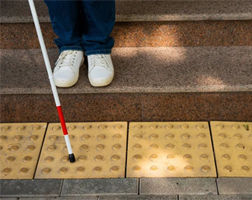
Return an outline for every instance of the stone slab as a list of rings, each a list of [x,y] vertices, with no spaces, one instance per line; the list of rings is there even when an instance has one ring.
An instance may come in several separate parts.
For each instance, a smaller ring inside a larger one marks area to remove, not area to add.
[[[218,178],[217,181],[218,188],[219,194],[247,194],[252,195],[252,178]]]
[[[93,196],[88,196],[84,197],[58,197],[54,200],[99,200],[99,197]]]
[[[62,197],[50,198],[52,197],[46,198],[47,197],[41,198],[36,198],[36,200],[98,200],[98,197],[89,196],[87,197]],[[35,198],[19,198],[19,200],[32,200]],[[6,200],[8,200],[7,198]]]
[[[43,197],[45,198],[41,197],[43,198],[36,198],[36,200],[54,200],[57,198],[53,197]],[[19,200],[31,200],[35,198],[31,197],[29,198],[19,198]]]
[[[41,197],[50,196],[55,197],[59,196],[62,183],[62,180],[0,180],[1,190],[0,198],[1,197]]]
[[[236,0],[231,1],[223,0],[219,1],[209,0],[205,1],[201,0],[195,1],[190,0],[184,1],[180,0],[174,1],[167,0],[151,1],[141,1],[143,0],[134,1],[116,0],[116,21],[124,22],[125,21],[169,21],[202,20],[245,20],[252,19],[252,15],[251,10],[252,6],[249,0],[242,1]],[[32,22],[31,13],[29,9],[28,2],[24,0],[15,1],[14,6],[11,0],[1,1],[1,12],[0,23],[21,23]],[[48,14],[47,8],[42,0],[37,0],[35,3],[39,18],[41,22],[49,22],[50,20]]]
[[[142,120],[142,107],[141,96],[137,94],[99,94],[92,95],[92,94],[76,95],[72,94],[73,95],[59,95],[65,119],[68,122],[82,122],[119,121],[137,121]],[[57,111],[52,94],[48,95],[14,95],[0,96],[1,100],[0,109],[0,122],[25,122],[34,121],[59,122],[58,114]]]
[[[167,196],[159,195],[129,195],[125,196],[99,196],[99,200],[178,200],[177,195],[171,195]]]
[[[250,200],[252,199],[252,195],[179,195],[179,200]]]
[[[149,47],[113,48],[112,58],[115,69],[115,76],[113,82],[109,87],[101,88],[93,88],[89,83],[87,75],[87,67],[83,65],[80,69],[80,77],[78,82],[74,87],[58,89],[59,94],[108,93],[162,93],[197,92],[233,92],[252,91],[252,80],[250,75],[252,71],[251,67],[252,59],[251,55],[252,47],[240,46],[242,47]],[[3,74],[0,81],[1,89],[1,94],[51,94],[51,90],[40,49],[31,49],[29,50],[1,50],[1,64],[0,73]],[[49,49],[48,52],[52,67],[57,59],[58,53],[58,49]]]
[[[64,114],[67,122],[90,122],[113,121],[129,121],[133,122],[142,121],[204,121],[212,120],[217,121],[252,121],[252,105],[251,107],[252,96],[252,92],[232,92],[228,93],[182,93],[150,94],[92,94],[60,95],[60,99],[62,104]],[[46,95],[0,95],[0,122],[11,123],[34,121],[39,122],[47,121],[48,122],[58,122],[59,120],[52,94]]]
[[[18,200],[18,198],[0,198],[0,200]]]
[[[244,93],[242,92],[234,93],[198,93],[156,94],[144,94],[143,99],[143,121],[211,121],[209,120],[218,121],[252,121],[252,108],[251,104],[252,100],[252,92]]]
[[[61,193],[61,196],[88,196],[109,195],[134,195],[138,194],[138,180],[134,178],[132,179],[89,179],[73,180],[75,179],[64,180]]]
[[[60,99],[62,104],[64,115],[67,122],[89,122],[112,121],[129,121],[133,122],[138,121],[206,121],[210,120],[219,121],[252,121],[252,92],[231,92],[229,93],[177,93],[155,94],[82,94],[60,95]],[[0,107],[0,121],[8,123],[26,122],[33,121],[41,122],[45,121],[50,122],[58,122],[59,120],[52,94],[44,95],[0,95],[1,102]]]
[[[161,195],[189,194],[190,195],[197,194],[204,195],[217,194],[217,190],[216,183],[214,178],[141,178],[140,181],[140,195],[144,194]]]

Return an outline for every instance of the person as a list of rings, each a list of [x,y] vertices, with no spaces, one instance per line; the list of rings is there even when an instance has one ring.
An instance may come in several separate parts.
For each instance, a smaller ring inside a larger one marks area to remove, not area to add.
[[[58,37],[54,41],[59,49],[59,57],[55,64],[55,67],[53,71],[53,75],[56,86],[61,87],[71,87],[77,83],[79,76],[79,70],[84,61],[84,52],[87,57],[88,67],[88,77],[91,85],[95,87],[100,87],[109,85],[112,81],[114,76],[114,69],[111,57],[111,50],[114,45],[114,39],[110,35],[113,29],[115,22],[115,0],[69,0],[44,0],[45,4],[47,5],[53,29]]]

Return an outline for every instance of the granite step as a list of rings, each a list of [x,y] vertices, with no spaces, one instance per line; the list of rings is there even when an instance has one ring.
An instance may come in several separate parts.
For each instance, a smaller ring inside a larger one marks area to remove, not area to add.
[[[166,0],[151,1],[141,0],[136,1],[130,0],[116,0],[116,21],[120,22],[131,21],[168,21],[213,20],[252,20],[252,5],[250,0],[243,0],[245,1],[235,0],[230,1],[224,0],[209,0],[205,1],[201,0],[194,1],[190,0],[183,1],[177,0],[178,1]],[[0,23],[23,23],[32,22],[32,19],[27,0],[8,1],[10,0],[1,0],[1,12]],[[49,18],[47,8],[42,0],[35,1],[35,2],[39,17],[41,22],[49,22]]]
[[[252,90],[251,67],[252,59],[251,55],[252,47],[240,46],[242,47],[148,47],[114,48],[112,55],[116,73],[113,83],[109,87],[101,88],[94,88],[90,86],[87,76],[87,67],[83,66],[80,72],[80,78],[75,87],[58,90],[63,107],[66,113],[66,121],[170,121],[184,120],[189,121],[200,120],[252,121]],[[26,122],[39,121],[56,122],[58,118],[53,99],[42,56],[39,49],[32,49],[28,50],[1,50],[1,93],[0,122]],[[52,66],[58,55],[57,49],[49,49],[48,51]]]
[[[167,21],[163,22],[117,22],[112,33],[112,36],[115,40],[115,47],[185,47],[192,46],[190,47],[215,46],[252,46],[252,20],[243,20],[239,21],[197,21],[171,22]],[[35,28],[33,23],[0,23],[1,33],[1,38],[0,49],[33,49],[40,48]],[[57,37],[52,28],[51,23],[41,23],[41,27],[47,48],[57,48],[53,41]]]
[[[109,87],[101,88],[94,88],[90,86],[87,76],[87,67],[83,66],[80,71],[80,76],[79,81],[75,87],[60,89],[58,90],[60,94],[112,93],[156,93],[160,92],[165,93],[190,92],[247,92],[252,90],[251,67],[252,59],[251,55],[252,51],[252,47],[241,46],[243,47],[147,47],[113,48],[112,56],[116,72],[113,83]],[[40,49],[32,49],[24,50],[1,50],[1,94],[51,94],[50,86],[48,81],[43,59]],[[48,49],[48,52],[52,67],[57,59],[58,53],[58,49]]]

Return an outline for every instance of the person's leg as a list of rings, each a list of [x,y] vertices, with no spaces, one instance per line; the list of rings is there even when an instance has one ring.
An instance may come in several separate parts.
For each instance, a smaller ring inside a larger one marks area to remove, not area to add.
[[[113,29],[115,22],[115,0],[82,0],[81,2],[82,14],[81,12],[82,17],[82,21],[84,25],[82,39],[82,46],[85,51],[85,55],[102,54],[110,54],[112,49],[114,45],[114,40],[110,35]]]
[[[62,0],[64,1],[58,0],[44,0],[48,8],[49,13],[52,25],[54,31],[58,36],[60,38],[55,39],[55,42],[61,52],[65,50],[83,50],[81,43],[82,32],[81,28],[80,11],[80,3],[79,1],[71,0]]]
[[[48,8],[54,32],[60,37],[54,40],[59,49],[60,55],[56,63],[53,74],[55,84],[59,87],[69,87],[74,85],[78,81],[79,75],[79,69],[83,62],[83,49],[81,45],[81,40],[82,32],[81,28],[80,7],[80,2],[77,0],[44,0]]]
[[[83,25],[82,46],[85,51],[88,61],[88,77],[90,82],[92,86],[99,87],[108,85],[112,82],[114,75],[114,70],[112,60],[110,54],[112,49],[114,45],[114,39],[110,35],[113,29],[115,22],[115,0],[82,0],[81,3],[82,9],[82,13],[81,13]]]

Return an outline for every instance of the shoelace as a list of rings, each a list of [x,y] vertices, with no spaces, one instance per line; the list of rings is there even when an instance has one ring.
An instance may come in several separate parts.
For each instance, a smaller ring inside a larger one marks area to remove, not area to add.
[[[90,71],[92,71],[95,66],[103,67],[109,70],[111,70],[109,67],[109,65],[106,60],[104,56],[99,54],[95,54],[97,55],[90,55],[91,68]]]
[[[60,55],[58,59],[55,64],[55,65],[59,68],[64,67],[72,67],[74,63],[76,56],[77,52],[73,50],[66,50],[68,51],[63,51]],[[57,66],[58,62],[60,64]]]

